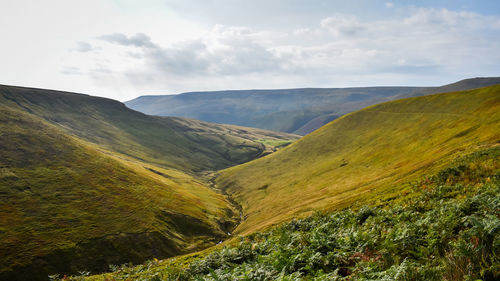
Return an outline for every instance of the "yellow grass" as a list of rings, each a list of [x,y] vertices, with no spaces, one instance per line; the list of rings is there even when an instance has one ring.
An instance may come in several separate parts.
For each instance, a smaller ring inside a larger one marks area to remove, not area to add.
[[[235,231],[241,234],[247,234],[294,217],[308,214],[314,210],[341,208],[362,202],[370,202],[376,204],[378,200],[387,200],[398,196],[408,182],[415,180],[425,173],[431,174],[448,161],[458,155],[470,152],[482,145],[492,145],[500,140],[500,85],[481,89],[406,99],[375,105],[347,115],[332,122],[282,150],[260,159],[221,171],[216,183],[231,194],[242,205],[245,219]]]

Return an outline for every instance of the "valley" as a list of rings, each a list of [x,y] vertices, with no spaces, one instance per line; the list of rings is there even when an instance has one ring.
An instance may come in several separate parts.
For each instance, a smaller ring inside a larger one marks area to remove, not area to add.
[[[242,206],[243,219],[234,231],[235,237],[221,245],[193,254],[160,261],[154,260],[139,266],[123,266],[111,273],[87,277],[81,276],[72,280],[123,280],[139,278],[150,278],[158,280],[339,280],[361,279],[416,280],[459,280],[471,278],[494,281],[498,276],[499,262],[495,255],[498,251],[498,207],[500,160],[499,156],[500,126],[500,85],[473,90],[438,94],[381,103],[344,116],[271,155],[220,171],[214,182]]]
[[[390,200],[376,206],[364,206],[334,211],[318,212],[304,218],[296,218],[264,231],[259,231],[207,250],[166,260],[153,260],[141,265],[116,267],[113,272],[101,275],[73,277],[69,280],[99,281],[104,280],[229,280],[438,280],[497,280],[499,261],[495,254],[500,250],[497,244],[498,220],[499,162],[500,150],[497,144],[454,159],[446,167],[435,174],[428,174],[411,184],[411,188],[397,200]]]
[[[435,195],[437,200],[451,200],[450,204],[463,204],[461,200],[486,193],[495,201],[498,184],[498,144],[500,140],[500,85],[470,90],[405,98],[373,105],[342,116],[304,137],[296,135],[238,126],[212,123],[187,118],[150,116],[129,109],[119,102],[80,94],[0,85],[1,150],[0,177],[0,245],[1,259],[0,280],[47,280],[47,276],[72,275],[74,280],[126,280],[131,277],[164,280],[192,279],[207,275],[237,276],[242,263],[252,267],[251,273],[269,262],[265,279],[307,274],[328,274],[348,278],[356,268],[365,268],[356,260],[335,260],[335,267],[302,267],[316,257],[325,262],[327,252],[338,248],[307,254],[298,265],[287,264],[292,258],[283,247],[295,241],[282,233],[298,222],[297,235],[310,235],[302,230],[304,223],[317,231],[322,224],[329,223],[329,216],[364,216],[362,212],[395,212],[392,207],[423,204],[422,190],[432,192],[446,186],[446,191]],[[393,252],[399,258],[392,260],[381,259],[373,276],[401,264],[409,254]],[[374,244],[373,248],[348,248],[348,255],[373,258],[383,248]],[[437,264],[420,262],[427,254],[412,254],[412,268],[437,268]],[[498,262],[486,253],[483,271],[491,275]],[[335,222],[345,228],[364,227],[352,224],[347,217]],[[266,248],[275,238],[280,249]],[[86,277],[110,270],[117,272]],[[223,269],[215,264],[226,264]],[[296,251],[309,251],[308,247]]]
[[[0,0],[0,37],[0,281],[500,281],[500,21],[500,1],[280,0],[188,0],[122,0],[64,1]]]
[[[224,239],[238,221],[238,212],[223,194],[210,188],[198,174],[202,171],[224,168],[262,156],[276,149],[273,143],[284,145],[298,138],[298,136],[235,126],[228,126],[178,118],[151,117],[128,109],[120,102],[77,94],[37,89],[0,86],[0,157],[0,192],[2,203],[0,210],[0,280],[45,280],[50,273],[59,272],[74,274],[81,270],[100,272],[107,270],[109,264],[138,263],[154,257],[167,257],[204,248]]]
[[[500,86],[493,86],[474,90],[431,95],[382,103],[343,116],[272,155],[220,171],[216,183],[241,203],[247,219],[235,229],[238,233],[249,234],[291,218],[310,214],[316,210],[327,209],[337,209],[353,205],[372,204],[399,197],[411,182],[420,178],[425,174],[432,174],[458,155],[468,154],[483,146],[490,146],[498,143],[500,135]]]

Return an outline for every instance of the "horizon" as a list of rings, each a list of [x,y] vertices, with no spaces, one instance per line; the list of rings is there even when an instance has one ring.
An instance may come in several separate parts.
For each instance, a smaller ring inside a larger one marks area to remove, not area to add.
[[[260,89],[380,87],[389,86],[431,87],[443,85],[474,77],[498,77],[500,72],[500,54],[496,51],[500,45],[500,3],[468,0],[452,1],[359,1],[347,3],[340,1],[252,1],[191,1],[155,0],[138,2],[117,0],[74,2],[55,0],[41,3],[36,1],[0,1],[0,7],[5,13],[0,26],[4,39],[0,49],[2,84],[80,93],[125,101],[141,96],[167,95],[191,92]]]
[[[74,94],[90,96],[97,97],[106,98],[119,101],[125,103],[141,97],[169,96],[194,93],[202,93],[225,92],[254,91],[270,91],[291,90],[314,89],[345,89],[368,88],[423,88],[430,87],[428,88],[444,86],[465,80],[475,79],[500,78],[500,77],[495,77],[474,77],[466,78],[441,85],[425,85],[421,86],[409,85],[398,86],[388,85],[362,86],[331,87],[310,87],[288,88],[255,88],[233,89],[211,90],[196,90],[185,92],[181,92],[169,94],[147,94],[134,97],[128,100],[118,100],[111,97],[94,95],[90,93],[62,90],[61,89],[30,87],[29,86],[15,85],[0,84],[0,86],[14,87],[31,89],[42,90],[47,90],[61,92],[65,92],[70,94]]]

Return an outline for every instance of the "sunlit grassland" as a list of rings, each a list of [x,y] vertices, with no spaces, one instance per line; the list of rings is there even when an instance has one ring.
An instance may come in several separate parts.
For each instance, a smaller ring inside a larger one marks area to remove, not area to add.
[[[154,259],[138,266],[121,265],[111,267],[112,272],[94,276],[76,276],[65,279],[94,281],[109,280],[119,281],[127,280],[319,280],[498,280],[500,261],[498,255],[500,248],[498,241],[500,229],[500,221],[498,217],[500,178],[500,146],[494,144],[488,147],[484,146],[472,153],[454,158],[435,174],[426,174],[417,181],[410,183],[406,195],[395,201],[386,201],[377,206],[364,205],[357,209],[349,208],[342,210],[316,212],[309,217],[297,218],[264,231],[233,239],[224,244],[196,253],[163,260]]]
[[[276,147],[283,147],[287,145],[292,143],[292,141],[288,140],[274,140],[264,139],[260,139],[256,141],[262,143],[264,143],[263,144]]]
[[[296,140],[300,136],[257,129],[203,122],[189,119],[150,116],[128,109],[121,103],[107,99],[76,94],[46,90],[4,86],[0,86],[0,103],[11,108],[16,108],[27,112],[61,128],[67,133],[89,142],[96,144],[105,149],[133,157],[144,162],[185,171],[217,170],[248,161],[260,155],[263,151],[262,145],[253,139]]]
[[[238,219],[237,211],[222,193],[211,188],[199,172],[234,165],[258,157],[268,149],[255,139],[297,139],[298,136],[235,126],[228,126],[178,118],[165,118],[148,116],[131,110],[118,102],[101,98],[46,90],[0,86],[0,222],[0,279],[46,278],[49,272],[75,273],[79,270],[104,271],[111,264],[130,262],[138,263],[155,256],[165,257],[200,249],[214,244],[226,236]]]
[[[109,152],[104,152],[94,145],[64,134],[56,127],[21,112],[0,108],[0,115],[2,119],[0,139],[3,146],[1,153],[0,183],[2,200],[0,211],[0,230],[2,259],[1,264],[5,267],[28,264],[34,257],[48,254],[55,249],[72,248],[82,241],[94,238],[102,238],[110,234],[160,232],[173,241],[172,254],[180,253],[187,247],[195,248],[207,244],[196,240],[196,236],[203,236],[207,242],[217,235],[225,236],[218,228],[217,222],[225,219],[228,204],[224,197],[189,175],[175,170],[168,170]],[[206,227],[206,233],[185,234],[183,229],[175,226],[167,214],[178,214],[196,220]]]
[[[453,158],[476,150],[483,146],[500,141],[500,85],[481,89],[406,99],[380,104],[343,116],[274,154],[234,167],[221,171],[217,181],[219,187],[225,189],[242,205],[245,218],[235,232],[242,234],[248,234],[294,217],[310,214],[314,210],[336,209],[366,202],[377,204],[399,197],[409,188],[407,183],[417,179],[426,174],[435,172]]]
[[[110,100],[68,94],[35,92],[0,92],[0,142],[1,146],[0,183],[2,204],[0,208],[0,247],[2,270],[27,265],[37,256],[49,264],[41,267],[48,272],[74,273],[80,270],[105,271],[109,264],[138,263],[153,257],[161,258],[193,251],[226,239],[240,216],[236,206],[219,191],[208,186],[212,171],[261,157],[256,160],[221,171],[217,176],[214,187],[230,194],[242,207],[242,222],[231,236],[248,235],[291,219],[305,217],[318,211],[354,210],[405,204],[420,194],[414,192],[415,186],[425,190],[428,185],[436,184],[430,177],[439,178],[441,183],[454,186],[459,182],[465,184],[468,192],[478,183],[494,187],[488,180],[498,169],[498,153],[485,160],[466,162],[464,171],[487,171],[476,179],[468,176],[455,180],[448,175],[462,174],[461,166],[450,166],[451,162],[465,155],[498,146],[500,138],[500,85],[475,90],[407,99],[380,104],[343,116],[311,134],[270,155],[262,157],[266,152],[298,137],[248,128],[207,123],[190,119],[150,117],[127,109],[121,104]],[[259,261],[246,269],[237,267],[216,273],[209,271],[220,269],[209,264],[215,260],[211,257],[203,264],[191,262],[215,252],[214,257],[234,254],[214,249],[170,260],[173,264],[151,262],[138,268],[150,274],[149,270],[163,266],[160,274],[190,268],[189,276],[221,274],[231,276],[261,269],[275,277],[277,270],[286,265],[287,256],[267,259],[278,269],[260,268]],[[401,263],[393,261],[379,266],[383,270]],[[454,196],[461,200],[461,195],[450,189]],[[230,240],[225,244],[232,245],[238,240]],[[339,266],[347,266],[338,260]]]

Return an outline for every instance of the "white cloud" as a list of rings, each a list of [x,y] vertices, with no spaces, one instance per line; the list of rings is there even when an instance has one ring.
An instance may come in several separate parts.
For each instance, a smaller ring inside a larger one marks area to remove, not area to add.
[[[147,35],[143,33],[138,33],[132,36],[128,37],[125,35],[121,33],[115,33],[111,34],[103,35],[97,38],[99,39],[124,46],[147,47],[153,47],[154,45],[151,41],[150,37]]]
[[[81,41],[78,41],[76,45],[76,46],[75,50],[79,52],[88,52],[94,49],[92,47],[89,43]]]
[[[333,34],[337,36],[343,35],[352,36],[357,34],[365,29],[365,26],[361,23],[358,20],[355,16],[351,15],[347,15],[337,14],[337,15],[323,19],[320,26],[328,30]]]
[[[420,25],[424,25],[434,27],[447,27],[459,25],[463,27],[463,25],[468,25],[477,20],[481,21],[483,18],[479,15],[474,13],[461,11],[461,12],[452,11],[445,9],[435,10],[437,9],[424,9],[422,8],[417,10],[414,14],[404,20],[405,24]]]
[[[89,48],[100,48],[100,52],[86,52],[74,57],[74,63],[68,60],[67,65],[79,65],[78,71],[67,68],[60,72],[67,74],[84,74],[100,87],[129,93],[128,99],[141,94],[163,94],[194,90],[210,90],[223,89],[351,86],[386,85],[437,85],[436,81],[451,82],[457,77],[480,76],[498,72],[500,37],[499,30],[494,26],[500,22],[498,18],[467,12],[459,12],[442,9],[415,9],[405,17],[381,20],[366,20],[347,14],[337,14],[318,20],[315,25],[296,27],[284,32],[246,27],[217,25],[197,38],[164,44],[159,37],[144,33],[107,33],[89,40]],[[86,65],[78,64],[84,55]],[[82,51],[88,49],[86,45],[81,45]]]
[[[385,5],[387,8],[393,8],[394,6],[395,5],[391,2],[386,2]]]
[[[293,31],[294,36],[295,35],[301,35],[306,34],[312,31],[311,30],[310,28],[299,28]]]

